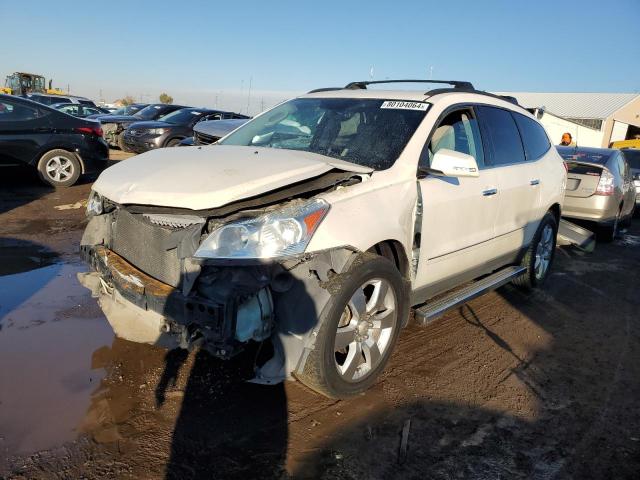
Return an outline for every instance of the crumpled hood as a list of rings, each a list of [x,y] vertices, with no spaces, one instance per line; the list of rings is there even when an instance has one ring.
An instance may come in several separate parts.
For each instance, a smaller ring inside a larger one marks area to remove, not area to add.
[[[372,169],[336,159],[307,152],[268,148],[216,145],[204,147],[178,148],[166,148],[150,151],[123,161],[105,170],[94,184],[93,189],[105,197],[119,204],[135,204],[161,206],[198,210],[216,208],[239,200],[253,197],[325,173],[334,168],[357,173],[371,173]]]

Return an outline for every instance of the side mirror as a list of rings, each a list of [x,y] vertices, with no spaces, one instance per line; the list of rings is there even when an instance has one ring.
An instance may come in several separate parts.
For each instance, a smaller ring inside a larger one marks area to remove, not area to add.
[[[447,149],[440,149],[435,154],[431,162],[430,173],[441,176],[460,177],[479,177],[479,171],[477,163],[473,156]]]

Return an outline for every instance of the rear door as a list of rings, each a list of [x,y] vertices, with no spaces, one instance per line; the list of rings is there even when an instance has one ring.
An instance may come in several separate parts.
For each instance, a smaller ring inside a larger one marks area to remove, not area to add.
[[[532,229],[535,231],[540,200],[539,195],[540,178],[534,162],[527,162],[523,143],[515,120],[510,110],[491,106],[479,106],[477,109],[486,153],[485,165],[497,175],[498,212],[495,224],[495,256],[502,257],[516,253],[530,241]]]
[[[51,135],[51,128],[48,121],[48,110],[40,109],[36,104],[21,102],[3,98],[0,102],[0,166],[8,166],[31,163],[42,146],[46,144]]]

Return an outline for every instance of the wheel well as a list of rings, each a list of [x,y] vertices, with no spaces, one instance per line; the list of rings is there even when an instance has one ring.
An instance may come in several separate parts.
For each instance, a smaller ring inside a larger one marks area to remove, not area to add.
[[[409,260],[401,243],[395,240],[385,240],[371,247],[368,251],[377,254],[390,260],[398,269],[403,277],[408,278],[409,276]]]
[[[560,225],[559,224],[561,216],[561,212],[560,205],[556,203],[552,205],[548,210],[554,214],[556,220],[556,224]]]

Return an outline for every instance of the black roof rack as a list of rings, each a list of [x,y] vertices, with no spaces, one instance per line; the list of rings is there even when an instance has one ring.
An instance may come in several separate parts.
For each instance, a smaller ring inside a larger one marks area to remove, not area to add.
[[[464,81],[442,80],[434,80],[412,79],[405,79],[403,80],[390,80],[368,81],[362,81],[352,82],[343,87],[346,89],[366,89],[368,85],[394,83],[418,83],[441,84],[447,84],[452,86],[457,89],[475,90],[472,83]]]
[[[308,93],[307,91],[308,94],[321,92],[330,91],[342,90],[342,88],[340,87],[325,87],[323,88],[319,88],[311,90]]]

